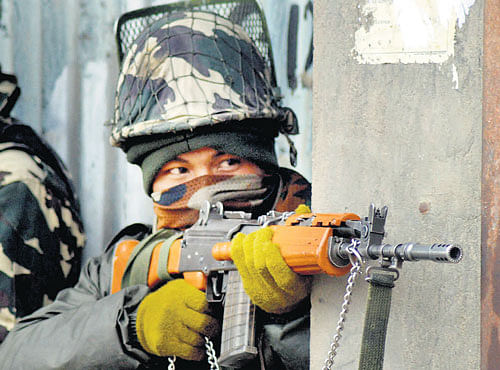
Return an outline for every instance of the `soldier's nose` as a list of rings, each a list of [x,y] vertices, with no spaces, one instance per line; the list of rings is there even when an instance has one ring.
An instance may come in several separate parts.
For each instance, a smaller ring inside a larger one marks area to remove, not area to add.
[[[206,175],[212,175],[213,173],[212,169],[210,167],[206,167],[205,166],[198,168],[197,173],[196,172],[197,177],[203,176]]]

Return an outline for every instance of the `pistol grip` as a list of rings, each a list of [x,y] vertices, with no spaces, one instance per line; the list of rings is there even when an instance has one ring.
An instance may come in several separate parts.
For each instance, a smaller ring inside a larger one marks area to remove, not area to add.
[[[207,277],[200,271],[194,271],[190,272],[184,272],[183,275],[185,281],[196,288],[202,291],[206,291],[207,283]]]

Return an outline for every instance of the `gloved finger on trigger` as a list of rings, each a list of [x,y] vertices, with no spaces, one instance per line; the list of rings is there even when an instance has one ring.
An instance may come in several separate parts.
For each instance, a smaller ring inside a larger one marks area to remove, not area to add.
[[[188,307],[199,312],[203,312],[208,309],[208,304],[206,300],[205,294],[193,286],[188,283],[183,279],[176,279],[169,282],[157,290],[154,294],[161,294],[164,298],[169,299],[174,296],[179,302]]]
[[[185,293],[186,293],[183,297],[184,301],[184,305],[188,308],[199,313],[207,313],[209,310],[209,306],[206,298],[206,294],[196,288],[190,284],[186,283],[186,289]]]
[[[199,333],[205,336],[212,337],[218,333],[219,329],[219,324],[217,320],[213,317],[207,314],[203,314],[189,309],[186,315],[186,319],[183,323],[187,328],[197,333]]]

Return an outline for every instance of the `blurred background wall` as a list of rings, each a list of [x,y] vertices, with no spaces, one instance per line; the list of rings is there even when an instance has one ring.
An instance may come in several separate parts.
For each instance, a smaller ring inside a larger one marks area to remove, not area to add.
[[[80,199],[88,241],[84,254],[85,258],[98,254],[117,231],[133,222],[152,222],[152,206],[142,189],[140,169],[127,163],[122,152],[108,144],[109,128],[104,124],[112,118],[115,87],[119,71],[117,52],[114,35],[114,24],[122,13],[144,7],[165,4],[170,1],[125,0],[115,1],[91,0],[0,0],[0,64],[4,72],[16,74],[23,92],[12,114],[32,127],[50,142],[63,159],[73,176]],[[298,116],[301,134],[292,138],[299,152],[297,169],[311,180],[312,72],[312,0],[263,0],[261,3],[267,19],[273,48],[278,84],[281,88],[284,104],[293,108]],[[281,137],[277,145],[281,165],[289,166],[288,143]]]

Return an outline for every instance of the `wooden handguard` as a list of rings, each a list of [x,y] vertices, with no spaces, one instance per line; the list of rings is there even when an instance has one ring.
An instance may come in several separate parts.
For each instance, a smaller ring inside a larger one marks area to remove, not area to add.
[[[273,230],[273,235],[272,242],[279,246],[281,254],[286,263],[294,272],[304,275],[309,275],[323,273],[334,276],[341,276],[347,273],[350,269],[350,265],[340,268],[333,265],[328,258],[328,245],[329,239],[332,235],[332,229],[324,227],[313,227],[274,225],[269,227]],[[231,242],[215,244],[212,250],[212,254],[216,260],[231,260],[230,254]]]

